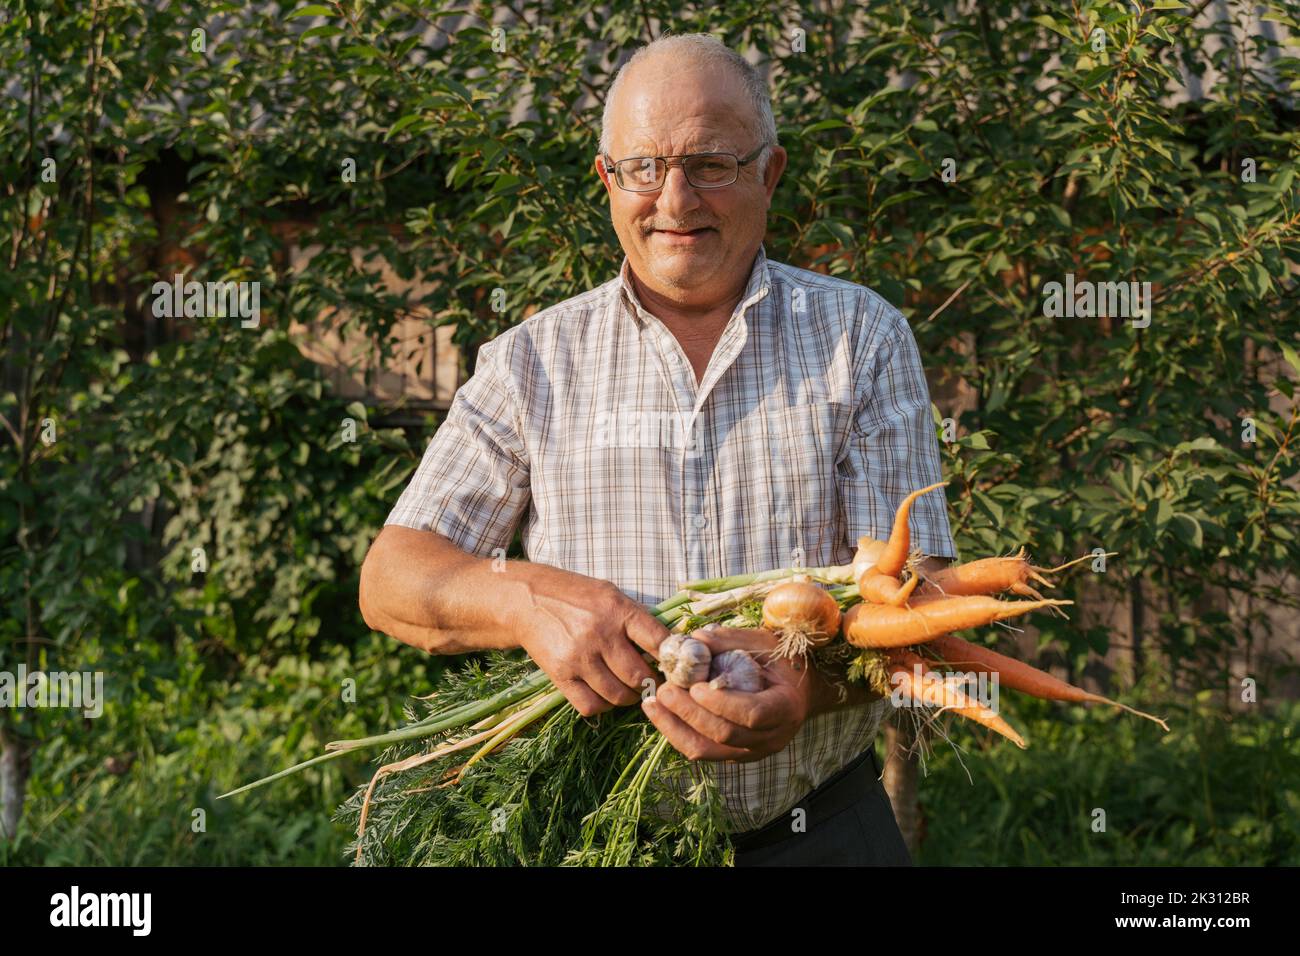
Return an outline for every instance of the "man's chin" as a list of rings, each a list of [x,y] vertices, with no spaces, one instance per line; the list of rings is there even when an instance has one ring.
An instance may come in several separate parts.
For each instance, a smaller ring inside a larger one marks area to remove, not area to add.
[[[656,271],[665,276],[672,274],[680,275],[684,280],[703,278],[704,274],[711,274],[722,259],[717,249],[706,250],[698,247],[679,246],[656,248],[648,251],[646,260]]]
[[[661,283],[679,289],[690,289],[706,285],[713,273],[712,260],[704,261],[697,255],[676,253],[669,256],[661,257],[652,264],[652,272]]]

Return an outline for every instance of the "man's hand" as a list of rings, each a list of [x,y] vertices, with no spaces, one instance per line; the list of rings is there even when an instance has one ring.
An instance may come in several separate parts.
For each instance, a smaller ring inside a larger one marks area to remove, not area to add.
[[[360,605],[368,625],[433,654],[453,654],[479,650],[523,647],[581,714],[588,717],[616,706],[636,704],[654,672],[640,652],[654,655],[668,630],[614,584],[547,565],[524,561],[499,563],[469,554],[442,535],[390,525],[377,537],[362,567]]]
[[[822,705],[827,687],[813,668],[801,662],[770,659],[768,653],[777,645],[777,637],[769,630],[714,627],[695,630],[690,636],[706,644],[714,656],[731,649],[749,650],[763,667],[767,688],[755,693],[715,689],[702,681],[688,690],[666,682],[659,686],[655,695],[642,701],[643,711],[671,744],[689,759],[756,761],[783,750],[809,716]]]
[[[654,681],[654,672],[641,655],[638,647],[653,655],[668,632],[652,615],[610,583],[569,574],[564,579],[548,581],[546,587],[530,589],[527,612],[520,621],[519,643],[579,713],[589,717],[619,705],[628,706],[640,701],[646,680]]]

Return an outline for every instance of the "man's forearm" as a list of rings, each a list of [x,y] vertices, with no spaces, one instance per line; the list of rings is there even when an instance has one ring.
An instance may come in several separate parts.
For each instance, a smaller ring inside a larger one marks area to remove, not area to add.
[[[456,653],[472,650],[509,647],[507,631],[493,613],[500,606],[492,602],[468,602],[460,598],[476,584],[485,587],[484,575],[492,574],[490,561],[467,554],[443,536],[396,526],[385,527],[370,548],[360,572],[359,604],[366,623],[373,629],[431,653]]]
[[[520,561],[500,562],[466,553],[442,535],[389,525],[379,534],[362,566],[359,599],[363,616],[370,627],[430,653],[453,654],[492,649],[520,647],[519,623],[536,604],[538,589],[545,590],[548,579],[565,573],[559,569]]]

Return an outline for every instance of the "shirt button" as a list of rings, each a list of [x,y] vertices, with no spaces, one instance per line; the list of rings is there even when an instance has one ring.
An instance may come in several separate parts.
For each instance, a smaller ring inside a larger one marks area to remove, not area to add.
[[[695,515],[692,519],[692,524],[695,529],[699,530],[705,528],[708,522],[706,517],[702,515]]]

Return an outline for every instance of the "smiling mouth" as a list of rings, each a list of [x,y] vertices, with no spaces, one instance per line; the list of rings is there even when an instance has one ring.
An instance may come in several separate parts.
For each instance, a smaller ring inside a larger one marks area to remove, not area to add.
[[[655,232],[660,232],[672,235],[697,235],[705,232],[712,231],[712,227],[703,227],[692,230],[683,231],[656,229]]]

